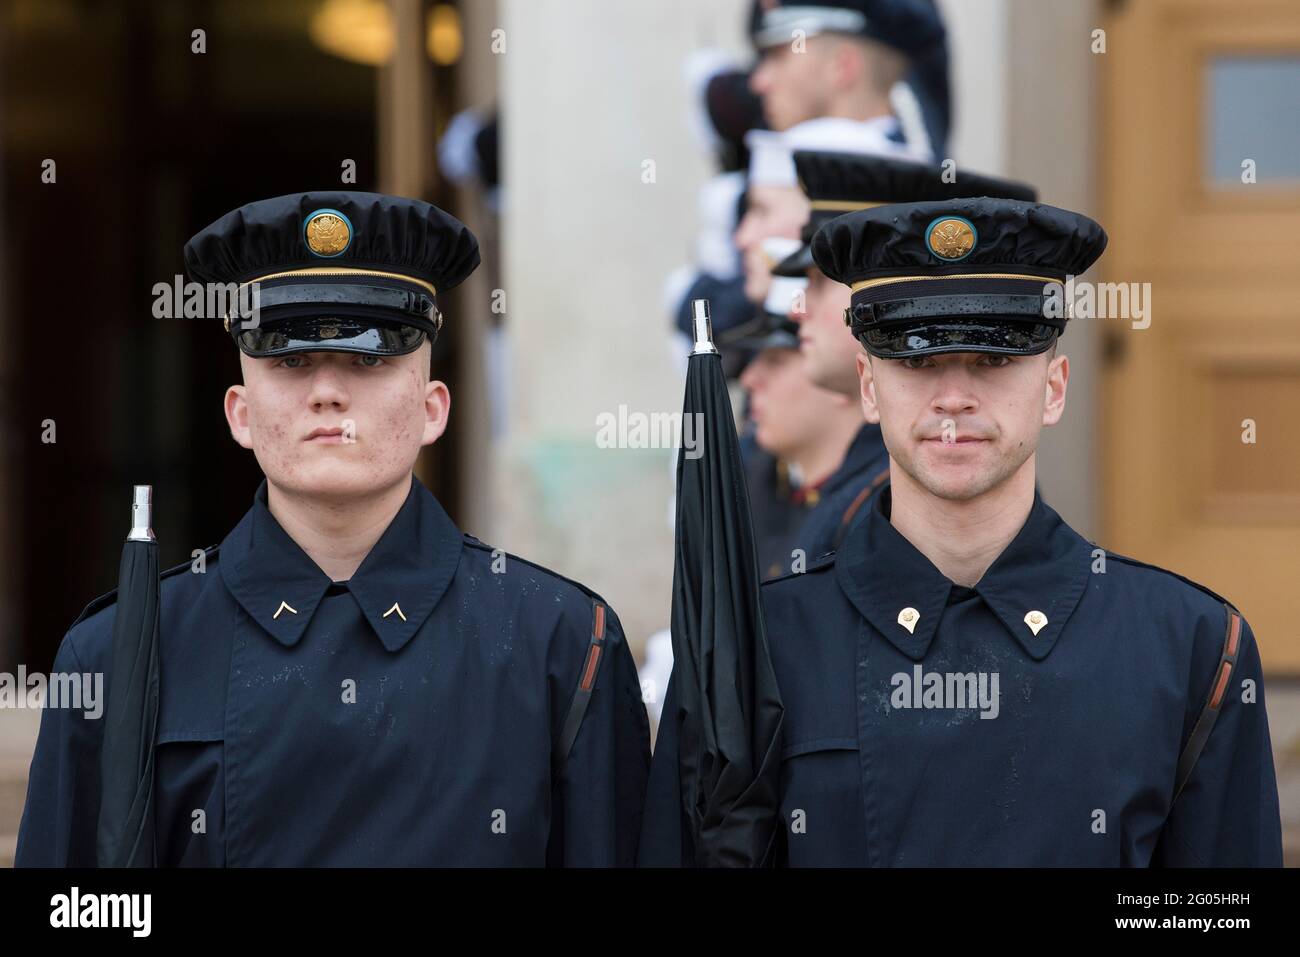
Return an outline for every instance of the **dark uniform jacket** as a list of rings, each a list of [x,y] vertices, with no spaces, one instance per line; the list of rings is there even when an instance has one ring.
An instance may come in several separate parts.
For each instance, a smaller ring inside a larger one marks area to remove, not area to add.
[[[806,517],[807,508],[795,500],[794,494],[784,473],[784,466],[778,459],[758,446],[750,435],[740,440],[740,451],[745,473],[760,572],[763,577],[779,577],[788,568],[793,540]]]
[[[890,524],[887,484],[836,553],[799,574],[768,582],[762,588],[767,628],[785,713],[780,792],[782,861],[792,866],[1070,865],[1093,866],[1281,866],[1281,840],[1278,799],[1256,642],[1247,623],[1224,599],[1176,574],[1101,550],[1078,535],[1036,495],[1027,523],[973,589],[954,585]],[[689,859],[689,836],[683,833],[676,759],[675,693],[670,687],[652,769],[641,854],[644,865],[677,865]],[[1176,793],[1179,761],[1209,700],[1217,717],[1181,792]]]
[[[250,510],[197,574],[186,564],[162,580],[160,641],[161,697],[155,784],[157,854],[160,865],[617,865],[633,861],[649,758],[647,721],[633,661],[617,617],[601,598],[576,583],[461,534],[433,496],[415,479],[405,504],[348,583],[332,583],[267,511],[264,482]],[[17,865],[94,866],[103,724],[78,711],[47,709],[43,717],[17,849]],[[92,603],[65,636],[55,662],[55,672],[109,672],[114,608],[112,594]],[[555,750],[575,699],[588,702],[566,761]]]

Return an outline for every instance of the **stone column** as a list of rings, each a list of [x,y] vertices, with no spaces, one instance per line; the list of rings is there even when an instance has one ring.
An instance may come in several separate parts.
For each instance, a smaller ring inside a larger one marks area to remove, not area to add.
[[[508,421],[497,450],[494,541],[594,587],[615,607],[636,652],[647,635],[669,623],[672,565],[670,449],[598,449],[597,418],[599,414],[681,412],[684,382],[663,300],[664,277],[688,259],[696,226],[696,191],[713,169],[690,125],[683,65],[691,50],[712,45],[744,51],[745,1],[612,3],[607,0],[506,0],[500,5],[505,51],[498,54],[505,119],[504,293],[506,300]]]

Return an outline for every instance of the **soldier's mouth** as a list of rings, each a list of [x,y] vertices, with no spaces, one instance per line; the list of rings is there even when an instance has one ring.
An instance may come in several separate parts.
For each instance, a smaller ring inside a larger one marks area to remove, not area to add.
[[[326,444],[336,444],[343,442],[344,434],[342,428],[317,428],[310,433],[305,441]]]

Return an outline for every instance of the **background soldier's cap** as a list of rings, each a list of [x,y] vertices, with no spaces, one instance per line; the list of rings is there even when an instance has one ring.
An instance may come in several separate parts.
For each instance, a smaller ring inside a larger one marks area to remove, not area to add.
[[[259,314],[256,326],[237,315],[227,316],[227,328],[242,351],[257,358],[320,350],[385,355],[406,354],[437,334],[442,322],[436,297],[462,282],[480,263],[477,240],[465,225],[431,204],[413,199],[365,192],[323,191],[287,195],[250,203],[223,216],[191,238],[183,251],[189,277],[199,282],[258,284]]]
[[[807,288],[807,278],[773,277],[763,305],[755,310],[753,318],[716,336],[717,345],[724,349],[733,346],[745,352],[744,364],[764,349],[799,349],[798,325],[790,318],[791,311],[796,308],[803,312],[802,300]],[[765,250],[786,248],[795,241],[782,237],[770,237],[762,242]]]
[[[979,352],[1028,355],[1046,351],[1064,328],[1066,316],[1052,317],[1048,296],[1058,296],[1057,306],[1065,307],[1062,284],[1067,276],[1082,274],[1101,256],[1108,238],[1100,225],[1085,215],[1046,205],[994,198],[977,198],[883,206],[843,215],[824,225],[813,238],[813,254],[818,267],[830,278],[850,286],[853,295],[845,317],[856,337],[873,356],[893,358],[951,352]]]
[[[753,0],[748,33],[757,50],[794,42],[797,30],[807,37],[829,33],[873,39],[912,57],[924,52],[945,39],[946,32],[937,9],[931,0],[792,0]]]
[[[798,326],[786,316],[780,316],[764,309],[756,310],[755,318],[718,337],[717,345],[721,348],[736,348],[746,351],[746,361],[765,349],[782,349],[799,350]]]
[[[801,247],[771,270],[777,276],[804,277],[809,269],[815,266],[811,249],[811,237],[830,220],[850,212],[882,205],[975,197],[1005,198],[1032,202],[1038,198],[1035,188],[1028,184],[956,169],[954,182],[944,182],[944,167],[894,158],[856,153],[812,151],[796,151],[793,157],[799,183],[810,202],[810,219],[803,229]]]

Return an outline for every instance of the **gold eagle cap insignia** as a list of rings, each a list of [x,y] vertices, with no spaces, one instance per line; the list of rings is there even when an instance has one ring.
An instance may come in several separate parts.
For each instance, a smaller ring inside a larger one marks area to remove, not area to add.
[[[927,244],[931,252],[938,258],[953,261],[965,258],[974,248],[976,240],[974,229],[963,219],[947,218],[939,220],[932,224],[927,233]]]
[[[318,210],[309,216],[306,222],[304,232],[306,242],[310,250],[318,256],[330,257],[339,255],[349,246],[351,238],[351,229],[347,219],[333,210]]]

